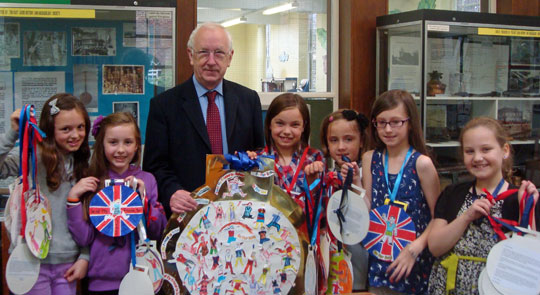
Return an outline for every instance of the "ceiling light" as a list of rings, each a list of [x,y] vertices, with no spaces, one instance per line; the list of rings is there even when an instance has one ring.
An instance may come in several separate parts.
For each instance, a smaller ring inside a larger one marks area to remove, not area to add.
[[[238,24],[247,22],[247,18],[245,16],[241,16],[243,17],[233,19],[231,20],[226,21],[220,24],[224,27],[228,27],[233,26]]]
[[[285,4],[271,8],[264,10],[263,13],[265,15],[269,15],[278,13],[283,12],[294,9],[298,7],[298,5],[296,1],[292,2],[286,3]]]

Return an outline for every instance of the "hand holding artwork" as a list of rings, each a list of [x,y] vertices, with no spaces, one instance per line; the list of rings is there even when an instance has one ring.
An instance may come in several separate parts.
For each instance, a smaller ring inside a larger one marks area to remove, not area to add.
[[[170,203],[170,207],[173,212],[179,214],[194,210],[197,208],[197,202],[190,196],[190,192],[189,192],[185,190],[178,190],[171,196]]]
[[[89,192],[94,192],[98,189],[99,179],[95,177],[89,176],[91,177],[86,177],[81,179],[73,186],[68,194],[68,199],[74,201],[78,200],[84,193]]]
[[[353,178],[352,183],[360,187],[362,187],[360,173],[360,167],[359,167],[357,162],[344,162],[341,167],[341,174],[343,179],[345,179],[347,175],[350,168],[352,168],[353,174]]]
[[[141,200],[142,198],[144,202],[144,198],[146,194],[146,192],[145,185],[143,180],[138,178],[134,178],[136,177],[132,175],[127,177],[124,180],[124,182],[128,183],[132,183],[135,179],[136,183],[136,190],[138,190],[139,191],[141,195]]]

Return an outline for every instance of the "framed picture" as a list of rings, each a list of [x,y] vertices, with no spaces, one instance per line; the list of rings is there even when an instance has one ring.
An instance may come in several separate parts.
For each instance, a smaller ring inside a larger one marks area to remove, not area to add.
[[[139,94],[144,95],[145,91],[144,86],[144,65],[103,65],[102,72],[102,80],[103,78],[102,91],[103,94]]]
[[[540,65],[540,44],[536,39],[532,38],[512,38],[511,41],[511,56],[510,60],[512,66],[536,66]]]
[[[67,57],[66,32],[32,31],[24,31],[23,50],[23,66],[67,66]]]
[[[513,69],[511,68],[508,83],[508,91],[516,92],[524,94],[540,94],[540,70]]]
[[[80,27],[72,28],[72,56],[116,56],[116,28],[102,28]]]
[[[114,113],[119,112],[128,112],[132,114],[136,120],[138,125],[140,126],[139,123],[139,102],[137,101],[123,101],[121,102],[113,102],[113,111]]]

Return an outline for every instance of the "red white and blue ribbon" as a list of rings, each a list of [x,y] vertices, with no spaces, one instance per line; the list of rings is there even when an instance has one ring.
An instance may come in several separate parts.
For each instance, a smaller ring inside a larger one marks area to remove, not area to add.
[[[90,203],[89,210],[90,220],[97,230],[108,236],[115,237],[123,236],[133,231],[141,220],[143,213],[143,206],[140,196],[132,189],[123,185],[112,185],[104,188],[93,197]]]

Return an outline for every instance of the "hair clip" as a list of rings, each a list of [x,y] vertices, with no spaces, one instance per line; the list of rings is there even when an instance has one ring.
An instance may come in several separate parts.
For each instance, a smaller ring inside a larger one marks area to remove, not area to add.
[[[329,122],[332,122],[334,119],[334,117],[332,116],[329,117]]]
[[[48,103],[51,108],[50,111],[50,115],[53,116],[59,113],[60,111],[60,109],[56,106],[57,100],[57,98],[54,99]]]
[[[95,137],[96,137],[100,129],[101,122],[103,121],[104,117],[101,115],[94,120],[93,126],[91,132],[91,134]]]

